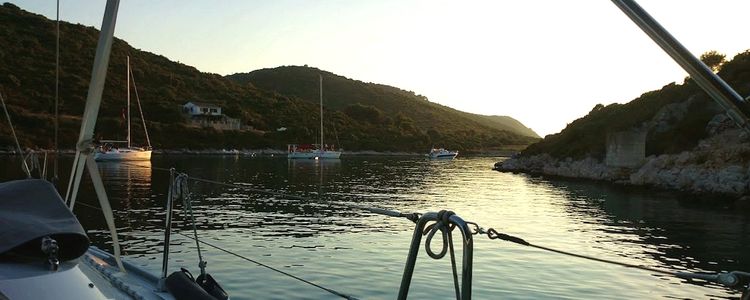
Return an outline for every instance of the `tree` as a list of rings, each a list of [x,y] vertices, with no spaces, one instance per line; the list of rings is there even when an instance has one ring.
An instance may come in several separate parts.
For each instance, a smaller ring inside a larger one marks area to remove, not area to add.
[[[715,73],[719,71],[721,67],[726,61],[726,55],[722,54],[715,50],[711,50],[704,53],[700,56],[700,60],[705,64]]]

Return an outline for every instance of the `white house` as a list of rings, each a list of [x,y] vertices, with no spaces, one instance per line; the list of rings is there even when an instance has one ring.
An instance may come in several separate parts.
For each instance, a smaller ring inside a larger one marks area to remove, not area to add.
[[[220,130],[242,130],[241,119],[230,118],[222,113],[222,107],[212,104],[199,102],[188,102],[182,106],[182,110],[188,122],[194,126],[206,128],[211,127]]]
[[[221,107],[213,104],[196,102],[188,102],[183,105],[183,111],[187,114],[193,116],[221,116],[222,114]]]

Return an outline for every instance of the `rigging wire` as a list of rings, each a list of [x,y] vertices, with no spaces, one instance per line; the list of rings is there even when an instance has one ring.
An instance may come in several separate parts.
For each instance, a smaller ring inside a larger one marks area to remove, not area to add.
[[[151,149],[152,148],[145,120],[143,113],[139,96],[132,68],[129,68],[129,76],[131,77],[133,86],[141,118],[143,127],[145,133],[145,137],[147,142],[148,148]]]
[[[196,241],[218,250],[255,264],[297,280],[318,288],[340,297],[346,299],[358,299],[356,298],[337,291],[312,282],[281,270],[252,259],[210,243],[206,242],[202,240],[196,240]],[[180,232],[175,232],[178,234],[185,237],[191,239],[195,239],[188,235],[184,234]]]
[[[23,170],[27,176],[27,178],[32,178],[30,169],[27,163],[22,150],[21,149],[19,141],[16,134],[8,110],[1,92],[0,94],[0,102],[1,102],[12,134],[15,142],[17,151],[19,156],[21,157]]]
[[[625,267],[638,269],[651,272],[679,277],[679,273],[643,266],[610,260],[587,255],[579,254],[571,252],[533,244],[526,241],[524,239],[507,234],[501,233],[492,228],[485,230],[476,223],[472,222],[465,222],[469,225],[474,227],[473,235],[486,235],[489,240],[501,240],[546,251],[560,254],[604,263],[616,265]]]
[[[56,45],[55,68],[55,106],[54,110],[55,114],[54,125],[54,141],[55,157],[53,163],[53,170],[52,183],[56,186],[59,179],[58,174],[58,162],[60,154],[58,142],[59,128],[59,54],[60,20],[60,2],[61,1],[57,0],[56,21]],[[45,170],[46,168],[46,160],[45,162]]]
[[[192,204],[192,199],[188,187],[188,178],[187,174],[182,173],[177,176],[175,181],[175,185],[177,189],[179,194],[178,198],[181,197],[183,201],[183,206],[189,213],[190,218],[191,222],[194,239],[196,243],[196,247],[199,261],[199,266],[202,277],[206,276],[206,271],[205,271],[207,263],[203,259],[198,236],[197,230],[197,226],[194,212]]]
[[[189,239],[196,241],[196,243],[200,243],[215,249],[229,254],[246,261],[279,273],[299,281],[318,288],[345,299],[357,300],[358,298],[337,291],[331,288],[326,287],[289,273],[245,256],[211,243],[209,243],[178,231],[173,232],[177,234]],[[89,208],[101,211],[101,208],[95,206],[78,200],[78,204]],[[144,221],[154,226],[163,226],[160,224],[155,224],[148,221]]]

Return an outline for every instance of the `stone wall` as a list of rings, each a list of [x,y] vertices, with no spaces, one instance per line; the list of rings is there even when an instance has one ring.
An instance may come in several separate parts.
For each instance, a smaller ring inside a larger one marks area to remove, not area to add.
[[[609,167],[636,168],[641,166],[645,158],[645,150],[646,130],[629,130],[608,134],[606,141],[606,155],[605,164]]]
[[[646,157],[640,166],[633,168],[612,167],[591,157],[580,160],[557,159],[545,154],[526,157],[516,157],[497,163],[495,168],[500,171],[537,173],[549,175],[610,181],[617,183],[658,187],[696,193],[716,193],[739,196],[740,197],[750,195],[750,135],[732,127],[723,116],[717,116],[716,120],[712,121],[707,128],[713,135],[701,141],[693,150],[679,153]]]

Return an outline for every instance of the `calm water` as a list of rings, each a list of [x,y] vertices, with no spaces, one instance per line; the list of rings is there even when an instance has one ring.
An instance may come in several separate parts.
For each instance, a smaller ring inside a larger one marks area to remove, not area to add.
[[[747,213],[713,204],[698,204],[666,192],[634,191],[606,184],[554,180],[490,171],[495,158],[460,158],[453,161],[428,161],[420,158],[348,157],[339,161],[290,161],[278,158],[163,156],[139,167],[108,163],[99,164],[115,211],[125,253],[130,260],[156,273],[160,271],[163,232],[154,223],[163,224],[168,174],[150,167],[175,167],[193,176],[249,184],[254,187],[299,195],[315,199],[303,202],[201,183],[190,183],[201,239],[360,299],[395,299],[414,226],[410,221],[373,215],[326,205],[330,200],[355,202],[408,212],[453,210],[465,219],[521,237],[535,244],[661,269],[699,271],[750,270],[750,224]],[[581,260],[475,236],[473,293],[476,299],[505,299],[734,298],[739,294],[713,285],[703,286],[645,272]],[[210,271],[235,299],[332,299],[333,295],[216,250],[202,246]],[[449,260],[432,260],[421,250],[409,295],[416,299],[451,299],[453,294]],[[96,245],[109,249],[103,218],[99,211],[80,205],[75,210]],[[184,266],[198,273],[195,242],[173,234],[171,267]],[[17,164],[3,157],[2,179],[18,177]],[[80,202],[97,204],[89,181],[85,181]],[[189,232],[183,215],[177,214],[175,228]],[[70,161],[64,161],[62,170],[67,176]]]

